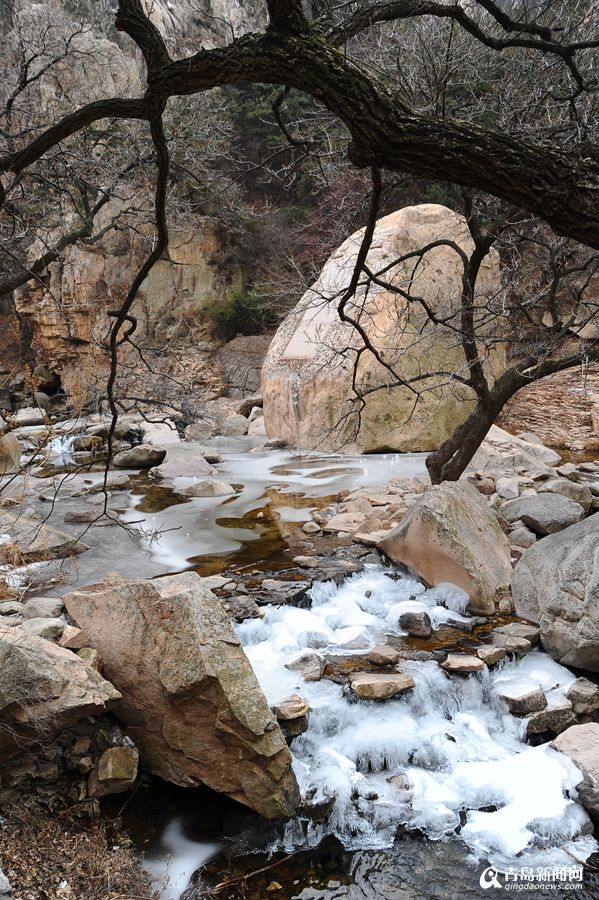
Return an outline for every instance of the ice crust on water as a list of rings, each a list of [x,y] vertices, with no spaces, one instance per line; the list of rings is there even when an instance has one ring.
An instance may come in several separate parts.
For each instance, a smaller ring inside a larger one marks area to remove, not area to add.
[[[435,662],[402,661],[401,670],[414,678],[415,689],[385,703],[352,702],[333,681],[304,682],[300,675],[284,668],[290,655],[311,645],[327,655],[342,653],[349,631],[363,635],[372,647],[390,633],[401,634],[397,620],[406,609],[425,608],[436,628],[464,609],[462,591],[450,585],[427,589],[409,575],[398,579],[381,567],[371,567],[341,584],[317,583],[311,590],[311,609],[269,605],[263,619],[247,620],[238,627],[238,634],[269,702],[274,705],[292,693],[300,693],[311,706],[309,730],[291,745],[299,786],[309,805],[327,804],[336,799],[328,816],[318,822],[300,814],[287,825],[280,844],[287,849],[316,844],[327,834],[335,834],[350,849],[390,847],[398,825],[421,830],[433,840],[460,834],[473,857],[489,859],[496,865],[569,865],[572,861],[562,847],[584,859],[598,847],[589,832],[589,816],[576,800],[576,786],[582,777],[572,762],[546,745],[531,747],[522,740],[522,722],[508,714],[497,695],[541,688],[557,703],[575,676],[540,651],[534,651],[520,661],[504,662],[498,668],[465,678],[449,678]],[[397,774],[406,775],[409,787],[386,780]]]

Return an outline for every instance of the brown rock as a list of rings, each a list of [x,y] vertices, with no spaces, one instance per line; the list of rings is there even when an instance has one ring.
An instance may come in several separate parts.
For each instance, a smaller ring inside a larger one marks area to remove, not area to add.
[[[392,666],[397,664],[401,658],[401,654],[393,646],[386,644],[378,645],[371,649],[367,656],[367,660],[375,665],[386,666]]]
[[[350,282],[362,236],[360,232],[349,237],[330,257],[315,284],[282,323],[271,343],[262,371],[262,390],[267,433],[299,447],[355,453],[388,449],[404,451],[436,449],[466,417],[472,407],[473,392],[455,383],[449,386],[446,378],[431,379],[419,400],[417,416],[412,415],[413,394],[396,384],[391,403],[386,390],[388,372],[371,353],[363,354],[354,373],[355,355],[346,351],[356,343],[353,327],[340,321],[337,311],[339,294]],[[425,365],[429,371],[460,371],[464,364],[463,351],[450,328],[430,327],[422,310],[383,287],[371,284],[366,293],[361,285],[351,303],[374,345],[384,352],[386,362],[414,375]],[[414,274],[417,258],[404,256],[442,237],[450,236],[469,254],[473,244],[464,219],[447,208],[433,203],[403,208],[378,220],[367,263],[374,272],[384,267],[390,282],[408,284]],[[439,245],[425,254],[424,264],[417,269],[418,295],[446,316],[459,301],[462,280],[458,255]],[[488,255],[477,283],[477,292],[495,291],[498,280],[498,255]],[[497,373],[503,366],[503,349],[491,352],[484,365]],[[366,400],[358,420],[356,391]],[[401,316],[409,316],[410,328],[396,327]],[[405,257],[404,262],[389,263]]]
[[[64,597],[69,614],[81,625],[104,661],[104,672],[122,691],[125,701],[117,713],[138,747],[145,766],[156,775],[181,785],[195,785],[203,783],[251,807],[270,819],[292,814],[298,799],[297,786],[291,768],[291,754],[220,602],[194,572],[152,580],[126,583],[116,575]]]
[[[71,625],[66,625],[58,644],[62,647],[73,650],[78,650],[83,648],[89,646],[89,639],[82,629],[76,627]]]
[[[139,754],[136,748],[131,746],[116,746],[106,750],[101,756],[96,767],[88,779],[88,796],[97,797],[124,792],[131,789],[135,784],[137,778]]]
[[[497,631],[493,631],[491,637],[492,644],[497,647],[505,648],[506,652],[521,655],[529,653],[532,648],[531,642],[524,638],[502,633]]]
[[[469,674],[479,672],[485,670],[485,663],[477,656],[458,653],[450,653],[445,661],[440,664],[441,668],[452,674]]]
[[[505,648],[492,646],[486,646],[477,648],[477,656],[488,666],[493,666],[505,658],[506,654]]]
[[[593,816],[599,816],[599,724],[595,723],[571,726],[556,738],[552,744],[553,748],[569,757],[581,772],[581,780],[576,788],[580,801]]]
[[[351,674],[350,679],[351,690],[361,699],[372,700],[384,700],[404,693],[414,687],[414,682],[411,676],[401,673],[394,673],[384,674],[364,672]]]
[[[541,689],[537,689],[518,696],[500,695],[500,699],[508,708],[511,713],[516,716],[526,716],[532,713],[538,712],[547,708],[547,697]]]

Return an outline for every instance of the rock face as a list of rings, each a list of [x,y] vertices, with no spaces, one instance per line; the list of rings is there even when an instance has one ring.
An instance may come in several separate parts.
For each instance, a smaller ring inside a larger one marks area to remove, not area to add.
[[[562,733],[554,740],[552,745],[555,749],[569,757],[580,770],[582,774],[581,782],[577,786],[577,790],[580,801],[594,817],[599,815],[599,724],[595,723],[580,725],[574,725]]]
[[[539,624],[542,645],[561,664],[599,672],[599,516],[592,516],[558,533],[544,538],[525,552],[514,570],[512,592],[517,615]]]
[[[257,392],[260,388],[262,367],[271,342],[271,335],[240,335],[229,342],[219,351],[218,356],[226,383],[228,396],[238,398],[249,393]]]
[[[342,291],[347,287],[353,272],[363,232],[356,232],[330,257],[317,281],[276,332],[261,372],[266,433],[298,447],[357,452],[385,450],[434,450],[470,412],[472,395],[466,387],[430,379],[413,415],[414,393],[398,386],[388,393],[389,372],[368,352],[361,354],[357,369],[357,388],[369,390],[360,418],[352,382],[355,354],[338,353],[361,345],[359,335],[349,324],[340,322],[337,308]],[[407,378],[431,370],[457,371],[465,362],[452,332],[426,322],[416,304],[404,303],[397,294],[372,284],[366,297],[362,287],[345,311],[361,322],[372,344]],[[400,210],[378,221],[367,263],[372,271],[380,271],[402,255],[423,247],[440,236],[449,237],[469,253],[472,245],[463,219],[442,205],[425,204]],[[460,297],[461,263],[458,254],[446,247],[438,247],[426,253],[415,271],[413,261],[392,266],[384,277],[392,283],[405,285],[415,274],[415,294],[423,298],[439,314],[450,314]],[[490,255],[480,277],[481,295],[496,288],[498,279],[498,257]],[[501,351],[488,361],[489,373],[499,371],[504,363]]]
[[[113,708],[121,698],[120,692],[75,654],[38,637],[28,635],[18,627],[6,628],[0,627],[0,761],[22,752],[29,742],[56,735],[66,726],[88,715],[99,715]]]
[[[105,674],[118,686],[125,699],[118,713],[139,749],[145,766],[159,776],[181,785],[207,784],[271,818],[291,815],[299,798],[287,745],[221,604],[194,572],[154,580],[129,583],[115,576],[64,597],[68,611],[89,636],[90,642],[101,654]]]
[[[465,482],[445,483],[427,489],[402,521],[378,546],[394,563],[403,564],[430,585],[450,582],[464,589],[470,597],[470,609],[475,613],[490,614],[494,612],[494,599],[498,590],[509,585],[512,573],[509,542],[484,498],[475,488]]]
[[[111,219],[119,217],[120,229],[108,233],[99,241],[67,247],[60,259],[50,265],[43,278],[14,292],[19,318],[27,327],[33,351],[59,373],[68,394],[105,377],[108,361],[100,346],[111,324],[106,311],[111,310],[151,248],[153,229],[139,195],[125,196],[121,185],[119,199],[108,203],[96,218],[96,229],[100,233]],[[114,27],[115,4],[106,0],[52,0],[51,4],[17,1],[2,5],[6,32],[10,31],[26,45],[34,45],[44,33],[69,35],[70,53],[50,66],[45,76],[32,84],[29,97],[54,121],[80,104],[107,96],[134,97],[144,92],[143,60],[132,41],[123,38]],[[226,267],[216,261],[223,248],[212,220],[196,218],[193,228],[171,229],[168,252],[155,265],[139,292],[140,320],[162,321],[160,340],[169,341],[188,312],[217,302],[243,285],[243,270],[228,258]],[[168,0],[153,0],[143,3],[174,54],[186,53],[186,48],[222,46],[230,41],[232,28],[237,36],[260,28],[266,22],[266,5],[234,0],[183,0],[174,4]],[[7,34],[8,47],[13,35]]]

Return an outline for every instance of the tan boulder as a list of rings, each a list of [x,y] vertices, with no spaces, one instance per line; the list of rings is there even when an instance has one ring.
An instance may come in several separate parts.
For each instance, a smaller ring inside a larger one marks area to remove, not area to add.
[[[464,482],[445,482],[428,489],[396,528],[377,546],[395,563],[404,565],[430,585],[448,582],[461,587],[470,596],[470,611],[481,614],[492,614],[494,610],[494,598],[499,589],[509,586],[512,574],[510,547],[509,542],[484,498],[474,487]]]
[[[581,778],[577,788],[578,797],[583,805],[595,816],[599,816],[599,724],[594,723],[579,725],[573,725],[558,736],[552,743],[553,748],[569,757],[581,772]]]
[[[280,438],[297,447],[348,452],[368,452],[384,450],[423,451],[437,448],[471,412],[474,395],[469,388],[445,376],[427,379],[415,412],[413,390],[398,386],[387,388],[392,377],[369,351],[356,356],[362,340],[352,326],[340,321],[337,306],[353,274],[363,232],[358,231],[344,242],[327,261],[317,281],[280,326],[270,346],[262,370],[262,389],[266,432],[270,438]],[[462,286],[462,261],[455,249],[442,245],[400,264],[393,261],[441,237],[449,238],[468,253],[474,248],[464,219],[446,207],[427,203],[398,210],[378,221],[367,263],[372,272],[385,270],[385,280],[424,298],[437,315],[451,315],[460,301]],[[464,354],[452,330],[428,322],[422,307],[383,287],[371,283],[367,292],[362,285],[345,310],[363,326],[371,343],[405,379],[440,370],[451,373],[464,370]],[[498,256],[492,252],[484,262],[478,283],[480,302],[498,286]],[[491,378],[503,368],[503,350],[495,349],[484,363]],[[363,393],[365,404],[362,408],[353,389],[354,365],[357,364],[356,390]]]
[[[97,716],[113,708],[122,696],[113,686],[75,654],[42,638],[26,634],[20,627],[4,628],[0,626],[0,761],[10,758],[43,738],[47,740],[58,734],[65,727],[87,716]]]
[[[291,815],[299,798],[287,745],[221,603],[193,572],[147,581],[128,583],[116,576],[64,596],[66,608],[102,656],[104,673],[116,684],[125,698],[117,714],[140,750],[142,762],[151,772],[177,784],[191,786],[203,783],[238,800],[270,818]]]
[[[21,446],[16,434],[8,433],[0,436],[0,476],[13,473],[19,470],[21,453]]]
[[[371,700],[382,700],[403,694],[414,687],[414,681],[411,676],[398,672],[381,674],[368,672],[357,672],[350,675],[350,685],[352,692],[362,699]]]

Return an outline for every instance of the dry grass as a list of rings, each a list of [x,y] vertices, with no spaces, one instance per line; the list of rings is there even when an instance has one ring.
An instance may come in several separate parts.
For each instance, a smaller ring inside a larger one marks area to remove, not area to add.
[[[155,900],[156,896],[128,840],[122,835],[112,833],[107,823],[100,819],[92,821],[81,818],[77,808],[51,813],[35,804],[35,808],[28,808],[21,802],[0,802],[0,865],[11,882],[15,900]]]

